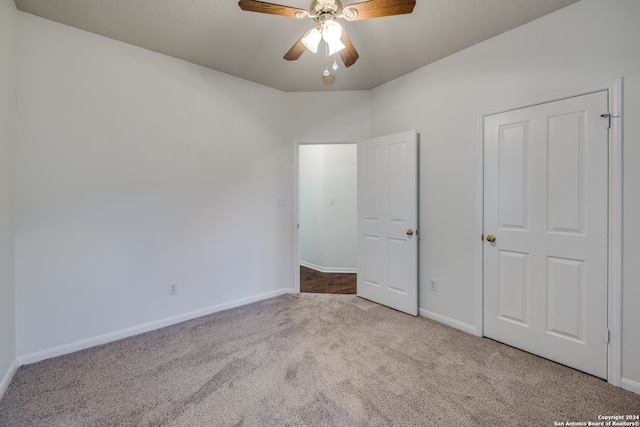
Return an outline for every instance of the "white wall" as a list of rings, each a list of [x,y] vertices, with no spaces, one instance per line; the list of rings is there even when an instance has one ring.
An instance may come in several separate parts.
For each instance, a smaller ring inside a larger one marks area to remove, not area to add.
[[[476,169],[480,158],[479,116],[483,112],[522,103],[528,100],[624,76],[624,213],[623,386],[640,391],[640,287],[640,224],[636,219],[640,217],[640,168],[640,122],[637,118],[640,110],[640,29],[637,24],[640,13],[640,2],[636,0],[583,0],[578,3],[456,54],[382,86],[372,91],[371,134],[375,136],[413,128],[420,132],[421,150],[421,199],[420,306],[424,312],[449,320],[470,331],[475,328],[476,266],[481,244],[477,230],[479,182]],[[428,291],[429,279],[438,279],[438,292]]]
[[[324,154],[323,145],[316,144],[300,145],[299,152],[299,226],[300,264],[307,266],[324,266],[324,198]]]
[[[362,138],[369,134],[369,92],[347,92],[286,94],[214,71],[19,12],[18,148],[16,155],[16,213],[17,352],[23,364],[90,346],[232,305],[292,290],[297,265],[294,261],[294,141],[299,138]],[[179,285],[179,295],[168,296],[168,287],[173,281]],[[285,207],[276,207],[276,197],[287,200]],[[304,109],[323,113],[320,121]]]
[[[286,133],[291,145],[292,155],[294,148],[293,140],[324,142],[335,139],[341,139],[356,140],[369,137],[370,128],[370,91],[342,91],[338,92],[310,92],[286,93],[286,118],[287,126]]]
[[[291,146],[285,142],[284,93],[198,66],[26,14],[19,13],[18,103],[19,107],[16,159],[16,213],[17,352],[26,362],[97,343],[94,337],[134,328],[152,322],[153,327],[168,318],[265,295],[272,295],[293,289],[293,234],[290,207],[276,207],[276,197],[291,190],[287,166]],[[170,282],[178,283],[179,294],[168,296]]]
[[[357,267],[357,146],[353,144],[335,144],[324,146],[324,185],[324,261],[326,266],[339,271],[354,271]]]
[[[300,260],[301,264],[326,272],[354,272],[357,267],[357,184],[357,152],[355,144],[301,144],[299,149],[300,191]]]
[[[16,111],[16,48],[15,37],[17,22],[17,11],[13,0],[0,0],[0,398],[6,388],[15,368],[16,352],[15,341],[15,298],[14,275],[14,154]]]

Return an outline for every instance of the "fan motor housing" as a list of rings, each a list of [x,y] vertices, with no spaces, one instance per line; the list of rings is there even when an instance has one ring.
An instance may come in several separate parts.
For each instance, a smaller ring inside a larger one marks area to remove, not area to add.
[[[310,6],[310,12],[316,15],[329,14],[336,15],[341,13],[343,8],[342,0],[312,0]]]

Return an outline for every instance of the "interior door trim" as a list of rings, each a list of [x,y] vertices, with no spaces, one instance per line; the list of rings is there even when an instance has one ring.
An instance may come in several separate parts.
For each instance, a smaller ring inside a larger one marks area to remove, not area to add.
[[[546,96],[525,100],[510,106],[503,106],[483,111],[478,114],[476,156],[476,230],[477,242],[476,246],[475,323],[476,335],[483,336],[484,332],[483,318],[484,314],[483,287],[484,244],[480,239],[483,234],[484,210],[484,121],[486,116],[569,98],[606,90],[608,94],[609,112],[611,116],[609,134],[609,193],[608,208],[609,218],[608,233],[608,327],[610,335],[607,362],[607,382],[615,386],[621,387],[622,363],[622,196],[623,165],[622,154],[622,128],[623,112],[622,101],[623,77],[595,84],[578,87],[570,90],[556,92]]]

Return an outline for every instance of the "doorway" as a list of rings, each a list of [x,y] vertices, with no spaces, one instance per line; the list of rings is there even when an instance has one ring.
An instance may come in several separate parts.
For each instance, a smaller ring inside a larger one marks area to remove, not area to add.
[[[334,244],[345,246],[347,232],[356,234],[355,245],[357,276],[357,296],[387,306],[414,316],[418,315],[418,136],[416,129],[396,133],[358,141],[331,141],[335,144],[354,144],[356,157],[356,173],[355,192],[348,199],[356,201],[355,225],[343,229],[344,234],[336,234]],[[295,183],[294,224],[296,228],[294,244],[295,250],[294,291],[300,291],[300,274],[301,246],[300,242],[301,224],[301,195],[322,193],[321,207],[310,211],[309,215],[318,214],[327,202],[331,205],[337,205],[337,199],[330,196],[317,185],[306,191],[307,185],[300,182],[300,170],[315,166],[301,167],[301,145],[327,145],[327,141],[302,142],[298,140],[294,143]],[[337,182],[336,188],[345,188],[345,182]],[[353,221],[353,217],[349,215],[349,221]]]
[[[327,293],[356,294],[357,280],[357,145],[354,141],[342,142],[298,143],[298,204],[299,214],[298,233],[300,292]]]

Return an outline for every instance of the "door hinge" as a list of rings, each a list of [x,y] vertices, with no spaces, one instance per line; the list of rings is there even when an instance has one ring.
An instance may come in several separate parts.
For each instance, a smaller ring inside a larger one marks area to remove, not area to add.
[[[607,128],[611,128],[611,114],[607,113],[599,115],[602,118],[606,118],[607,120]]]
[[[605,339],[605,343],[608,344],[610,343],[610,330],[608,329],[606,329]]]

